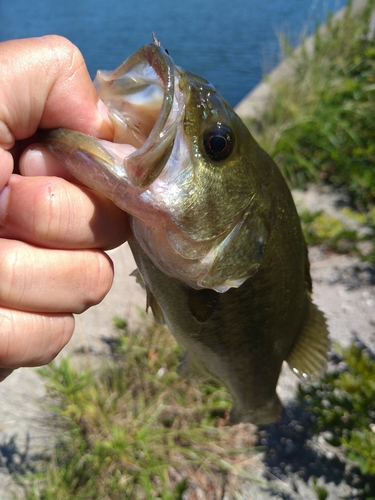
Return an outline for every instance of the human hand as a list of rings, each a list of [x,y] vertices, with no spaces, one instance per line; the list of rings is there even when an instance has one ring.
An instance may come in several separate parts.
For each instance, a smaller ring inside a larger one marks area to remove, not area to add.
[[[0,334],[0,382],[17,367],[42,365],[52,360],[70,339],[74,328],[73,313],[78,313],[101,301],[110,288],[113,278],[113,263],[102,250],[117,246],[126,240],[130,233],[126,215],[108,200],[84,187],[71,183],[71,177],[46,149],[36,142],[36,132],[38,128],[66,127],[109,140],[113,138],[110,124],[99,111],[101,105],[81,55],[77,48],[65,39],[53,35],[40,38],[17,40],[0,43],[0,70],[2,77],[0,85]]]

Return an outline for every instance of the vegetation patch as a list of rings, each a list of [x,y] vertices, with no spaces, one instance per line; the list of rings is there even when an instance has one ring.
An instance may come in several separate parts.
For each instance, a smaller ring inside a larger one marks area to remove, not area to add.
[[[300,403],[305,405],[316,417],[315,433],[322,433],[326,441],[334,446],[341,446],[349,459],[356,463],[364,477],[366,485],[366,500],[375,499],[375,362],[373,356],[361,346],[353,345],[345,349],[337,348],[341,361],[337,364],[336,369],[326,374],[320,383],[309,386],[300,386],[298,399]]]
[[[369,0],[367,7],[361,14],[352,17],[350,1],[344,18],[338,22],[329,17],[323,36],[317,28],[312,49],[304,46],[296,56],[284,41],[284,50],[293,73],[293,78],[273,84],[272,97],[263,114],[256,120],[248,123],[250,129],[262,146],[275,160],[291,187],[304,189],[310,182],[330,185],[334,189],[343,189],[349,194],[350,205],[341,211],[351,218],[356,218],[359,226],[365,227],[367,231],[353,229],[352,225],[348,225],[340,218],[321,212],[312,213],[302,212],[301,216],[307,243],[312,244],[323,244],[334,251],[355,253],[365,260],[375,262],[374,234],[375,224],[375,49],[374,17],[375,0]]]
[[[177,499],[199,498],[216,499],[235,488],[238,478],[249,478],[254,448],[253,426],[249,424],[230,428],[225,426],[227,412],[231,404],[228,393],[215,381],[208,380],[199,384],[182,380],[176,373],[180,352],[173,338],[166,329],[149,321],[142,331],[130,332],[124,320],[116,319],[119,335],[113,346],[113,358],[98,368],[79,369],[75,360],[66,358],[41,370],[54,403],[53,409],[58,418],[53,424],[57,429],[57,442],[54,459],[45,470],[26,478],[23,482],[29,500],[97,499],[101,500]]]
[[[299,213],[306,242],[309,245],[321,245],[333,251],[340,253],[352,253],[359,256],[363,260],[375,262],[375,256],[374,235],[373,228],[367,224],[367,218],[349,209],[342,210],[342,214],[346,217],[340,217],[328,214],[322,211],[312,212],[308,210],[304,210]],[[359,223],[354,224],[347,224],[351,217]]]
[[[317,30],[312,51],[302,48],[300,55],[291,58],[294,72],[293,80],[282,81],[275,85],[274,98],[258,121],[249,124],[252,131],[267,152],[273,157],[292,186],[301,187],[310,182],[325,182],[337,188],[344,186],[348,191],[356,208],[364,214],[375,205],[375,61],[375,41],[373,25],[370,21],[374,7],[374,1],[370,0],[364,13],[351,17],[350,2],[343,21],[333,22],[330,17],[323,36]]]

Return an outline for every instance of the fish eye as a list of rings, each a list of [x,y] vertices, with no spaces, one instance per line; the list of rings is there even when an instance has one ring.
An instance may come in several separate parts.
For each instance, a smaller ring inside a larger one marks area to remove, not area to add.
[[[219,161],[227,158],[231,153],[233,149],[234,143],[234,139],[231,131],[228,127],[224,126],[216,126],[218,127],[209,131],[204,135],[203,142],[204,147],[207,154],[211,159],[215,161]]]

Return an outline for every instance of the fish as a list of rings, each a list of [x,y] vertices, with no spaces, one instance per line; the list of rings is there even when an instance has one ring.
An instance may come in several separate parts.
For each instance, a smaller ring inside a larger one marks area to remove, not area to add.
[[[147,303],[157,320],[166,324],[185,353],[178,372],[183,377],[210,376],[224,384],[234,400],[228,423],[251,422],[257,425],[268,424],[280,419],[281,405],[276,389],[283,362],[287,362],[294,373],[304,380],[313,380],[323,373],[327,364],[328,331],[324,315],[312,301],[312,289],[307,248],[291,193],[279,169],[271,158],[258,144],[236,113],[207,80],[177,66],[155,37],[153,42],[141,47],[113,72],[99,71],[94,81],[98,94],[107,107],[115,132],[113,142],[101,140],[66,128],[42,131],[42,141],[76,179],[93,190],[107,197],[128,214],[132,233],[129,244],[147,294]]]

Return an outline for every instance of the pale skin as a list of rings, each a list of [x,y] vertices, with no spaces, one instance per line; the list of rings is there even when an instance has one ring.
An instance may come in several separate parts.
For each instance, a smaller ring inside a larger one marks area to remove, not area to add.
[[[15,369],[22,366],[38,366],[50,362],[70,340],[74,327],[73,313],[79,313],[100,302],[109,290],[113,279],[113,264],[103,250],[118,246],[130,236],[126,214],[104,198],[77,184],[47,150],[38,143],[35,135],[38,128],[66,127],[109,140],[113,139],[112,129],[105,113],[105,108],[99,100],[79,50],[66,39],[54,35],[40,38],[16,40],[0,43],[0,220],[0,381],[4,379]]]

